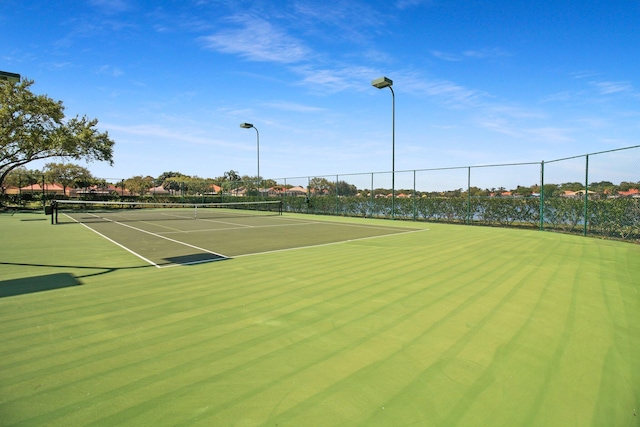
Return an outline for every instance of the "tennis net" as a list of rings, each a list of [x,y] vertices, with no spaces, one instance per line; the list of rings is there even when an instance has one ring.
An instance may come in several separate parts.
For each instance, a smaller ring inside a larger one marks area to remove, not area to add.
[[[117,222],[140,221],[185,220],[282,215],[282,201],[235,202],[223,203],[168,203],[146,202],[99,201],[56,200],[52,202],[54,224],[73,222],[101,222],[108,221]]]

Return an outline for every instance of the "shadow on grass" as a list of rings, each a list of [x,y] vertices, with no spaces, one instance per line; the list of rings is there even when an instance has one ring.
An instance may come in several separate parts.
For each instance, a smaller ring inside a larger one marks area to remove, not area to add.
[[[129,270],[154,267],[151,265],[144,265],[128,267],[100,267],[86,266],[68,265],[46,264],[27,263],[5,262],[0,262],[0,265],[22,266],[29,267],[38,267],[59,268],[70,269],[99,270],[96,272],[92,273],[75,277],[81,278],[101,275],[120,270]]]
[[[224,256],[210,253],[198,253],[196,254],[192,254],[181,256],[172,257],[164,258],[169,264],[186,265],[191,265],[204,263],[225,260],[230,258]]]
[[[81,282],[73,275],[69,273],[57,273],[53,274],[0,281],[0,298],[25,294],[52,290],[76,286],[80,286]]]

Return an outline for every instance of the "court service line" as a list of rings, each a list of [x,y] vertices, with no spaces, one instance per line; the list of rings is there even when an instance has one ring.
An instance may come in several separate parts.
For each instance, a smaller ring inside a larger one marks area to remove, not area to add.
[[[157,232],[164,235],[167,234],[198,233],[207,232],[213,232],[224,231],[237,230],[249,228],[253,229],[256,228],[265,228],[288,227],[292,227],[305,226],[317,224],[323,224],[319,222],[310,222],[308,223],[285,224],[265,225],[256,226],[248,225],[242,225],[235,227],[218,228],[196,229],[198,230],[175,231]],[[230,223],[228,225],[234,225],[236,224]]]
[[[72,220],[95,233],[105,239],[118,246],[128,252],[148,263],[160,269],[160,266],[157,264],[141,255],[127,247],[121,244],[105,235],[90,227],[86,224],[76,220],[73,218],[65,214],[68,217]]]
[[[364,225],[326,221],[313,221],[288,218],[298,221],[297,223],[287,224],[254,225],[250,225],[222,222],[220,223],[232,225],[232,227],[212,229],[206,228],[194,230],[189,230],[185,231],[181,230],[173,231],[162,231],[157,233],[164,235],[171,234],[196,233],[226,231],[247,228],[266,228],[289,227],[293,227],[317,225],[334,225],[389,231],[406,230],[393,234],[398,234],[406,232],[423,230],[421,229],[398,227],[392,227],[372,225]],[[217,221],[208,221],[212,223]]]
[[[327,220],[310,220],[298,218],[286,217],[287,220],[300,221],[298,222],[317,224],[328,224],[344,226],[364,228],[368,228],[388,230],[393,230],[402,229],[412,231],[420,229],[406,227],[391,227],[382,225],[378,225],[372,224],[373,225],[356,224],[344,222],[340,222]]]
[[[151,232],[126,224],[121,223],[116,221],[111,221],[116,224],[138,231],[160,238],[188,247],[218,256],[224,258],[228,258],[227,256],[211,251],[210,250],[193,245],[177,240],[155,233]],[[157,266],[161,269],[163,267]]]
[[[405,234],[421,232],[426,231],[431,231],[428,229],[415,229],[402,232],[382,235],[365,237],[335,242],[324,243],[320,244],[288,248],[272,250],[268,251],[258,252],[236,255],[233,257],[236,258],[259,255],[282,252],[306,249],[343,244],[347,243],[373,239],[391,237]]]
[[[229,257],[206,249],[177,240],[154,233],[126,224],[116,221],[111,220],[106,218],[101,218],[109,222],[125,227],[141,232],[185,246],[226,259],[230,258]],[[94,230],[83,223],[80,223],[84,226],[90,229],[103,237],[142,259],[155,266],[158,268],[165,268],[151,261],[130,249],[121,244]],[[208,262],[206,261],[199,261],[202,262]],[[99,216],[95,216],[99,218]]]
[[[233,223],[233,222],[222,221],[209,218],[196,218],[197,220],[207,222],[217,223],[236,226],[236,228],[251,227],[250,225]]]

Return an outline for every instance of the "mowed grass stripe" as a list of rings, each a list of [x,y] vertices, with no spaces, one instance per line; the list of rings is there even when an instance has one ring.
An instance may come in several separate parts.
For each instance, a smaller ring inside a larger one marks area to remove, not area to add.
[[[374,327],[359,328],[356,322],[367,321],[373,316],[378,318],[382,315],[381,311],[386,309],[390,306],[386,304],[374,313],[367,313],[360,319],[353,320],[333,329],[330,334],[338,334],[338,336],[329,336],[321,337],[325,342],[340,343],[335,351],[319,360],[314,359],[313,355],[318,354],[319,347],[313,347],[312,354],[305,358],[306,363],[302,366],[285,374],[281,372],[277,378],[276,383],[284,383],[281,388],[289,395],[292,383],[305,384],[304,379],[300,381],[297,376],[310,369],[324,371],[324,369],[317,367],[324,365],[328,360],[332,360],[334,366],[345,366],[344,360],[335,360],[346,356],[351,357],[350,352],[353,348],[357,348],[371,342],[376,336],[381,334],[381,329],[392,328],[393,324],[386,326],[382,323]],[[231,402],[228,401],[228,391],[215,400],[220,402],[218,406],[210,408],[209,413],[215,413],[217,417],[224,413],[222,409],[240,403],[251,401],[256,398],[256,394],[265,392],[270,396],[274,395],[274,385],[272,380],[251,393],[239,396]],[[353,342],[341,343],[341,339],[344,339],[344,329],[352,329],[354,325],[362,331],[367,331],[366,335]],[[205,381],[195,384],[203,388],[200,394],[209,396],[212,390],[207,390],[209,386]],[[269,359],[259,361],[260,365],[271,363],[272,358],[277,363],[281,354],[273,354]],[[172,394],[163,401],[163,405],[172,405],[178,397]],[[241,367],[243,371],[250,368],[260,372],[269,372],[270,369],[252,366],[250,367]],[[403,317],[412,316],[416,311],[421,311],[422,307],[412,311]],[[131,413],[140,414],[140,408],[135,408]],[[412,295],[405,295],[402,299],[411,299]],[[309,346],[309,343],[305,342],[301,345]],[[393,301],[393,305],[397,305],[398,301]],[[227,376],[236,373],[231,371]],[[282,351],[290,352],[289,348]],[[234,409],[243,411],[236,406]],[[300,397],[296,393],[296,398]],[[230,415],[231,419],[235,415]],[[213,422],[216,420],[208,420]]]
[[[258,300],[263,312],[275,310],[275,306],[264,306],[269,299],[276,300],[281,305],[288,305],[288,301],[281,299],[291,291],[287,289],[274,295],[267,295],[264,289],[256,291],[255,282],[238,286],[234,290],[234,295],[226,299],[221,297],[221,293],[215,286],[209,285],[199,287],[193,286],[200,291],[184,293],[184,289],[175,287],[176,291],[169,291],[166,286],[159,294],[154,288],[154,294],[162,296],[162,301],[142,304],[137,302],[127,302],[127,309],[121,308],[115,312],[110,306],[111,302],[104,302],[97,306],[90,307],[91,311],[96,311],[101,314],[93,314],[82,318],[82,323],[88,323],[84,329],[74,317],[80,317],[80,313],[73,309],[57,314],[64,321],[52,324],[52,319],[48,316],[38,324],[47,323],[49,330],[56,330],[56,337],[68,338],[71,333],[75,339],[87,334],[95,338],[94,324],[97,320],[101,320],[114,326],[122,324],[121,330],[116,329],[108,331],[120,337],[127,335],[120,335],[130,328],[130,320],[133,316],[137,319],[136,330],[144,329],[148,333],[150,327],[145,326],[145,322],[163,322],[155,328],[165,330],[169,322],[180,321],[199,316],[201,311],[205,314],[214,311],[219,315],[221,310],[229,310],[225,305],[230,305],[232,309],[228,316],[235,316],[236,299],[242,298],[243,312],[252,315],[257,315],[249,311],[251,306],[246,295],[235,296],[238,290],[246,290],[252,299]],[[208,306],[198,309],[192,309],[192,302],[209,294],[217,297],[212,306]],[[158,313],[170,313],[183,307],[188,311],[175,320],[171,315],[158,319]],[[150,293],[133,293],[137,296],[143,296],[145,301],[149,301]],[[32,362],[25,359],[25,355],[21,354],[19,358],[21,362]],[[72,351],[78,350],[77,345],[70,344]],[[122,298],[118,297],[114,300],[120,304],[123,303]],[[95,347],[96,341],[91,341],[87,346]],[[335,289],[343,289],[342,284],[337,284]],[[51,359],[51,353],[43,357]],[[39,353],[38,348],[32,349],[35,353]],[[134,330],[133,334],[137,335],[140,333]],[[35,334],[43,334],[38,330]],[[345,263],[351,262],[345,258]],[[172,335],[170,330],[166,335]],[[211,324],[202,322],[203,325]],[[344,297],[340,294],[338,298]],[[295,290],[300,291],[301,287]]]
[[[199,287],[195,285],[190,287],[190,292],[185,293],[183,288],[175,286],[162,286],[140,292],[131,291],[126,300],[116,291],[106,295],[102,295],[96,299],[91,299],[91,303],[80,302],[71,298],[65,303],[54,303],[55,310],[47,311],[43,310],[43,315],[48,325],[52,325],[52,315],[62,319],[56,325],[55,330],[63,337],[72,334],[75,338],[83,335],[82,330],[78,330],[76,318],[86,314],[90,315],[95,312],[99,313],[96,317],[105,316],[104,312],[108,311],[111,317],[102,317],[103,320],[113,322],[117,324],[124,322],[117,317],[125,317],[124,323],[128,323],[127,319],[134,315],[140,321],[144,321],[144,317],[139,314],[149,309],[152,317],[156,314],[154,309],[161,308],[162,303],[152,302],[141,304],[134,298],[144,296],[145,300],[149,300],[152,294],[161,295],[165,300],[164,305],[178,306],[182,303],[189,304],[193,300],[205,295],[216,296],[228,291],[232,286],[235,291],[246,289],[255,294],[255,283],[246,283],[228,286],[220,291],[218,283],[207,283]],[[17,327],[21,319],[16,315],[15,324],[6,319],[4,335],[11,339],[11,334],[25,338],[26,330],[23,324]],[[35,325],[32,329],[34,334],[41,334],[40,328],[43,322],[37,318],[30,318]],[[111,305],[115,302],[128,308],[121,307],[116,311],[112,310]],[[91,324],[93,319],[89,317],[83,320]],[[225,299],[215,303],[228,303]],[[344,263],[351,263],[350,259],[345,259]],[[83,296],[77,299],[87,299]],[[89,334],[94,333],[90,329]]]
[[[382,291],[385,292],[387,291]],[[392,271],[391,269],[390,271]]]
[[[349,395],[368,393],[390,383],[396,388],[388,394],[375,396],[378,405],[371,405],[369,413],[362,414],[362,408],[354,405],[346,416],[351,420],[365,419],[362,425],[390,424],[409,425],[429,413],[433,414],[446,408],[451,397],[444,389],[434,390],[434,395],[429,397],[431,404],[423,399],[413,407],[395,404],[394,400],[402,401],[413,400],[412,393],[416,379],[426,370],[444,371],[451,362],[456,360],[456,356],[466,348],[478,333],[483,330],[483,325],[500,312],[501,308],[520,292],[525,281],[520,280],[528,275],[527,269],[519,271],[515,268],[501,270],[490,280],[481,277],[456,289],[446,298],[427,305],[417,315],[390,331],[390,336],[401,337],[402,346],[394,346],[389,355],[368,366],[361,367],[350,375],[303,402],[282,416],[282,421],[296,425],[309,415],[320,417],[325,408],[323,402],[349,401]],[[465,372],[463,378],[471,382],[477,372]],[[475,351],[470,357],[477,359],[472,363],[481,364]],[[382,375],[385,384],[377,383]],[[445,400],[437,404],[433,401],[438,399]],[[390,337],[381,338],[387,343]],[[417,381],[424,388],[424,381]],[[488,265],[491,270],[496,265]],[[432,342],[433,336],[439,339]],[[433,315],[433,309],[438,315]]]
[[[637,287],[631,286],[640,271],[634,261],[640,253],[635,246],[541,233],[467,227],[433,226],[432,231],[300,251],[256,256],[228,262],[157,272],[153,269],[123,270],[86,278],[85,286],[0,299],[0,320],[8,314],[18,327],[21,311],[25,321],[36,315],[34,326],[60,322],[60,336],[32,335],[21,342],[20,335],[10,330],[14,350],[36,344],[42,353],[57,347],[51,357],[68,364],[66,372],[33,351],[31,363],[15,365],[17,378],[35,368],[38,374],[10,387],[22,397],[12,401],[3,376],[15,374],[0,357],[0,412],[5,423],[65,425],[215,424],[396,425],[405,420],[422,425],[478,425],[482,421],[509,420],[511,425],[601,425],[607,420],[623,426],[633,417],[629,410],[638,394],[637,341],[639,321]],[[61,318],[75,314],[73,301],[77,302],[77,339],[65,340],[63,334],[74,330],[73,323]],[[111,298],[107,304],[84,304],[83,299]],[[51,313],[38,315],[40,303]],[[55,304],[70,304],[56,313]],[[163,295],[176,304],[162,304]],[[73,355],[74,346],[83,350]]]
[[[383,293],[387,291],[382,291]]]

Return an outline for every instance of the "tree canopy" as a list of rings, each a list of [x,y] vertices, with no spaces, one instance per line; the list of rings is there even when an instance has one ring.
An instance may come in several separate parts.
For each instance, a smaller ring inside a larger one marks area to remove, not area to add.
[[[34,84],[33,80],[23,79],[19,84],[0,80],[0,187],[10,171],[36,160],[56,158],[90,161],[106,161],[113,165],[113,147],[115,143],[109,137],[107,132],[99,132],[96,128],[98,120],[78,116],[65,120],[64,107],[61,101],[56,101],[45,95],[37,95],[31,92],[30,87]]]
[[[66,194],[66,187],[86,186],[91,185],[94,179],[89,170],[83,167],[74,164],[64,163],[46,163],[44,174],[47,181],[53,183],[57,183],[62,184]]]

